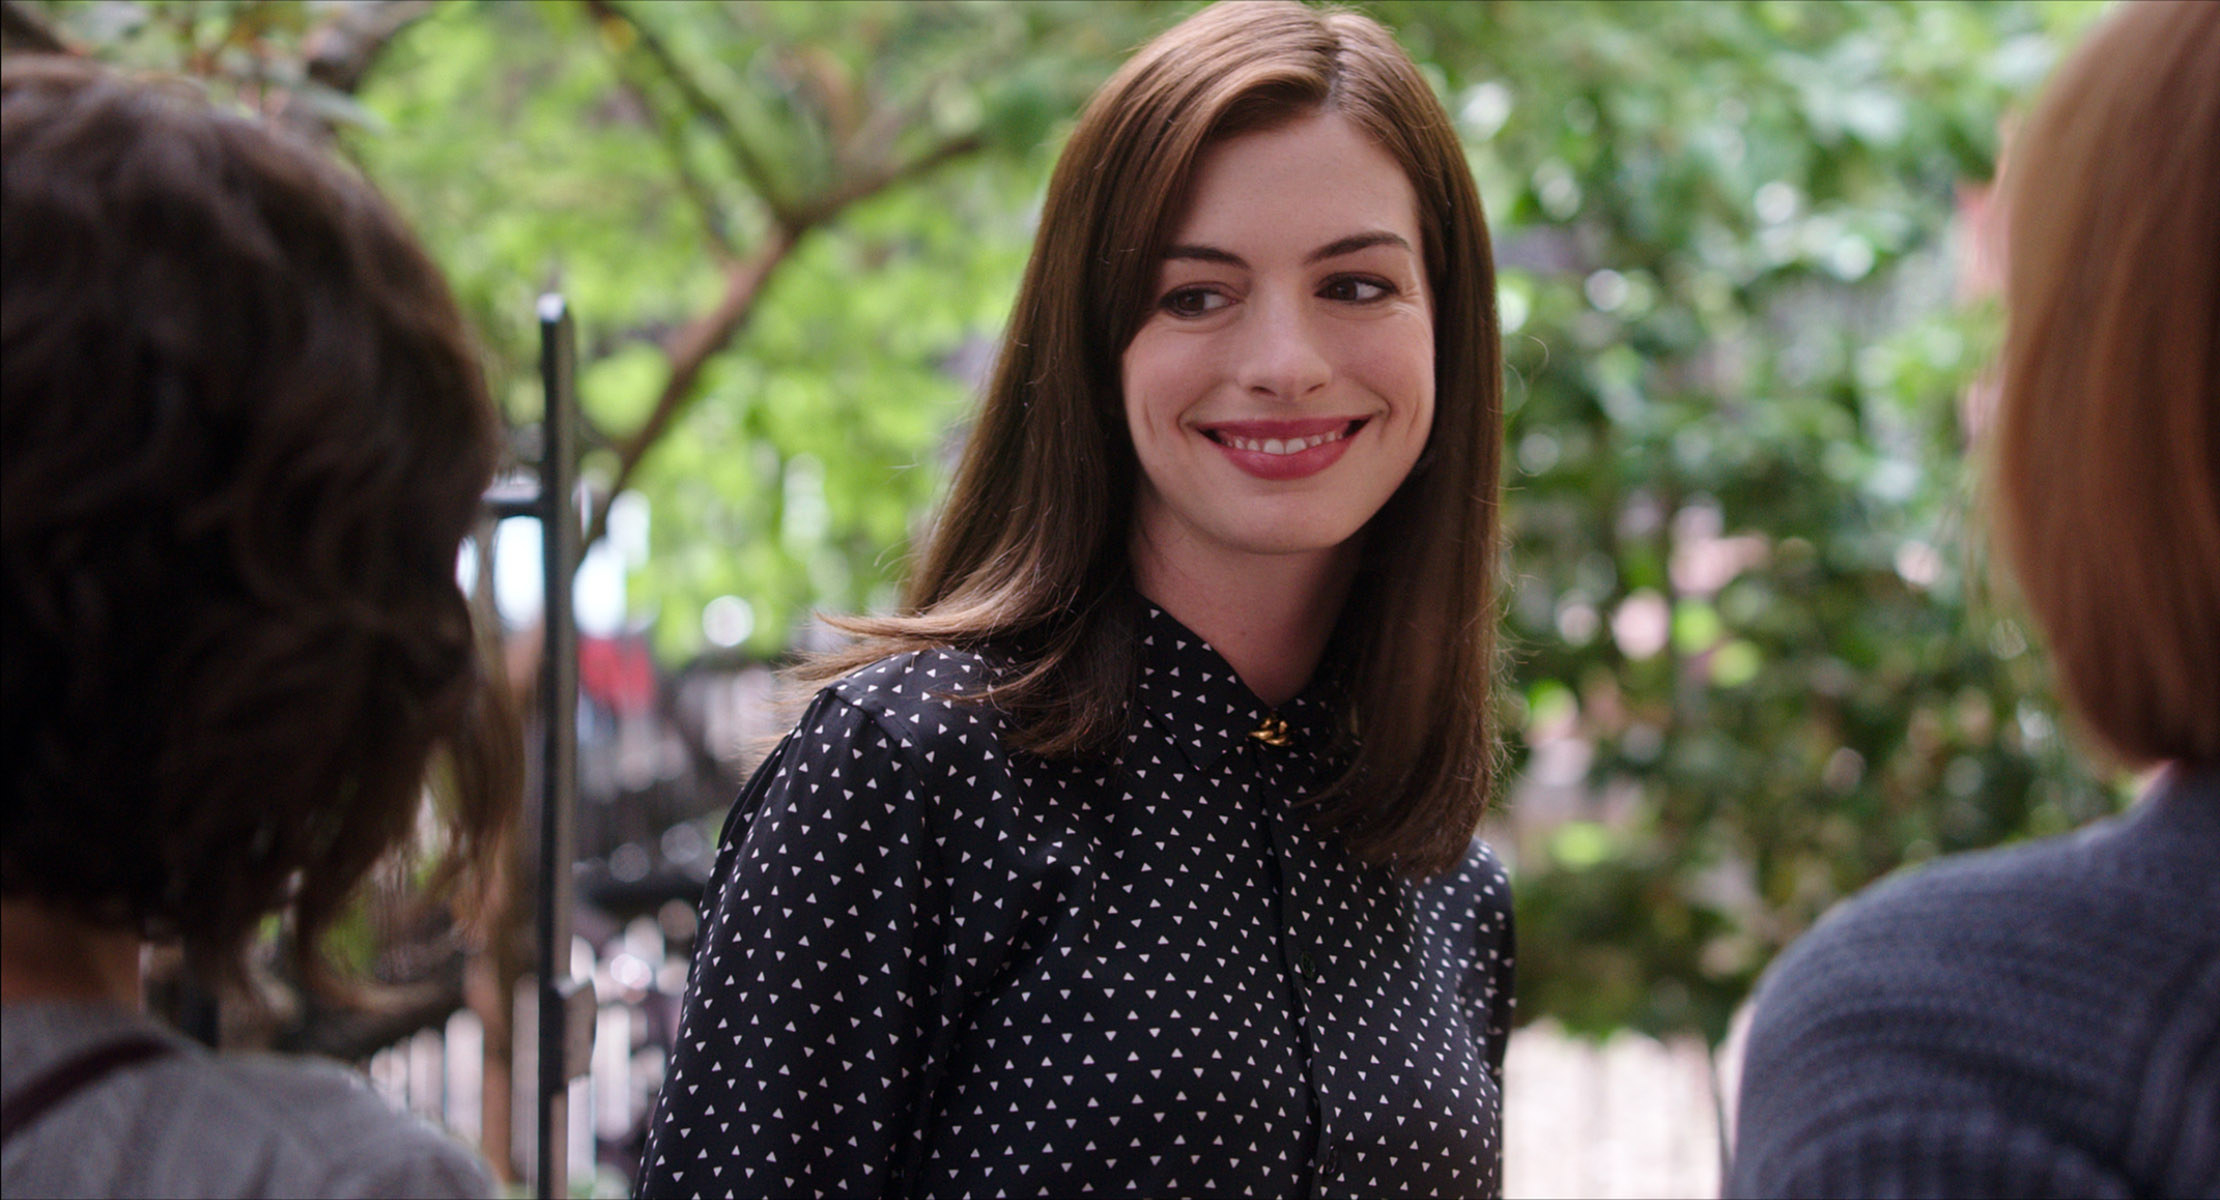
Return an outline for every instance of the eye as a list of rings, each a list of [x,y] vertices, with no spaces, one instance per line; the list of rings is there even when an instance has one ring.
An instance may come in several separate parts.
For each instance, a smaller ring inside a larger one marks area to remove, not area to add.
[[[1328,279],[1321,287],[1318,294],[1323,298],[1341,302],[1362,304],[1384,299],[1395,294],[1397,290],[1392,283],[1378,278],[1365,276],[1339,275]]]
[[[1177,288],[1166,294],[1158,303],[1162,310],[1176,317],[1200,317],[1231,304],[1230,298],[1210,288],[1198,287]]]

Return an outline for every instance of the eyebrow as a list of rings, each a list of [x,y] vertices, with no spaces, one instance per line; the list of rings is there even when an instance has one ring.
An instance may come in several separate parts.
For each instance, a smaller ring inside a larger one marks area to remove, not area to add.
[[[1376,246],[1394,246],[1409,251],[1413,248],[1404,237],[1389,231],[1375,230],[1340,238],[1313,251],[1303,260],[1307,266]],[[1193,244],[1176,244],[1166,248],[1163,257],[1166,261],[1187,260],[1217,263],[1247,269],[1250,265],[1239,256],[1217,247]]]

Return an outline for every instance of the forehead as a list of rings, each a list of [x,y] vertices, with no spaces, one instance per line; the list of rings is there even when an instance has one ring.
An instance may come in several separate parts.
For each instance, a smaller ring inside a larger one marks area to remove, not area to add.
[[[1209,146],[1198,159],[1188,190],[1188,204],[1173,225],[1174,243],[1207,245],[1240,253],[1242,246],[1286,246],[1303,252],[1358,232],[1378,230],[1399,234],[1415,249],[1421,245],[1416,193],[1398,162],[1344,115],[1326,111],[1262,131],[1243,134]]]

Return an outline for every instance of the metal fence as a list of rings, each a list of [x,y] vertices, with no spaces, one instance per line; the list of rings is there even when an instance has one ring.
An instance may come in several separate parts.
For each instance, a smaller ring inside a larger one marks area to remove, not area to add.
[[[582,936],[573,939],[569,966],[574,977],[591,981],[594,1038],[586,1071],[566,1087],[560,1154],[571,1195],[628,1195],[655,1097],[660,1088],[685,980],[688,941],[673,943],[656,917],[634,918],[599,948]],[[366,1068],[373,1085],[393,1103],[442,1126],[466,1142],[481,1143],[484,1130],[484,1027],[477,1016],[465,1008],[452,1014],[443,1025],[421,1031],[373,1055]],[[538,1094],[533,1080],[539,1032],[532,1012],[537,986],[529,981],[516,996],[514,1061],[518,1072],[513,1094],[520,1097]],[[512,1106],[514,1160],[507,1165],[517,1178],[532,1179],[536,1167],[540,1115],[531,1105]]]

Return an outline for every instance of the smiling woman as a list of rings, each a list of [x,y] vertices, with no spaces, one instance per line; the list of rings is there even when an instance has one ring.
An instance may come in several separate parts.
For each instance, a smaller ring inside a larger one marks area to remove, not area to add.
[[[860,642],[816,667],[826,686],[742,793],[724,834],[672,1065],[644,1159],[643,1194],[1497,1193],[1501,1186],[1501,1067],[1509,1026],[1513,937],[1504,871],[1473,832],[1487,801],[1499,366],[1488,239],[1464,154],[1438,101],[1383,28],[1358,15],[1263,2],[1208,8],[1146,46],[1090,102],[1058,164],[1001,358],[954,487],[898,616],[846,622]]]
[[[1251,690],[1274,704],[1292,696],[1312,676],[1333,623],[1274,612],[1293,601],[1338,609],[1359,561],[1364,527],[1408,476],[1431,431],[1434,399],[1432,307],[1417,246],[1421,239],[1414,190],[1397,165],[1345,117],[1327,111],[1219,143],[1197,163],[1190,203],[1162,259],[1160,298],[1122,355],[1123,407],[1141,473],[1134,497],[1130,557],[1136,586],[1210,638]]]

